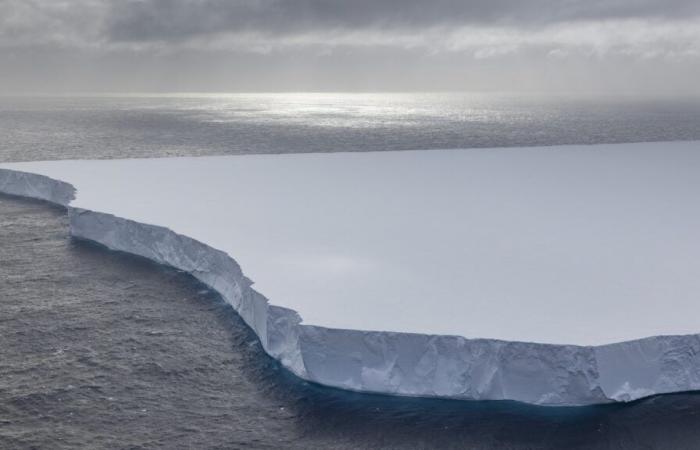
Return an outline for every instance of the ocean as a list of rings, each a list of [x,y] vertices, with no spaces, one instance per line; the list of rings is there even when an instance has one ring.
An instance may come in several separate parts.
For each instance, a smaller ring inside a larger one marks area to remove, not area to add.
[[[199,95],[181,95],[89,97],[0,97],[0,161],[96,158],[114,158],[271,153],[402,150],[636,142],[700,139],[700,99],[645,99],[605,97],[511,95],[503,94],[261,94]]]
[[[0,195],[0,449],[129,448],[133,449],[288,448],[655,449],[695,449],[700,441],[700,395],[692,393],[653,397],[629,404],[576,408],[542,408],[507,402],[468,402],[404,398],[350,393],[308,384],[290,375],[264,354],[253,334],[219,297],[184,273],[68,238],[65,211],[40,202]],[[656,99],[512,96],[501,94],[281,94],[189,95],[0,98],[0,161],[89,158],[157,157],[183,155],[431,149],[700,139],[700,99]]]

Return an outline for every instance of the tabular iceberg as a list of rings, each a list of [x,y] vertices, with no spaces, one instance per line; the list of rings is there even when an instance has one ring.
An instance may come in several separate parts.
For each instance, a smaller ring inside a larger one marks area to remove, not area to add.
[[[700,389],[700,301],[700,209],[695,202],[700,189],[700,142],[533,148],[243,156],[93,161],[56,161],[0,165],[0,192],[42,199],[68,207],[72,235],[182,269],[219,292],[259,336],[265,351],[301,378],[338,388],[399,395],[519,401],[544,405],[579,405],[632,400],[653,394]]]

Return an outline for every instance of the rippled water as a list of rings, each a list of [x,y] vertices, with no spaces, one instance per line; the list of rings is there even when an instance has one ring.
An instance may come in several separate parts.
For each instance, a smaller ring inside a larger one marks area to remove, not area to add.
[[[700,99],[685,100],[617,98],[551,97],[469,94],[240,94],[199,96],[42,98],[0,98],[0,161],[57,159],[143,157],[185,155],[426,149],[680,140],[700,139]]]
[[[700,442],[700,394],[686,394],[656,397],[625,405],[578,408],[540,408],[506,402],[464,402],[398,398],[349,393],[307,384],[290,375],[264,354],[253,334],[224,302],[186,274],[68,238],[66,213],[43,203],[0,196],[0,449],[29,448],[300,448],[640,449],[697,449]],[[541,101],[502,98],[466,109],[467,96],[438,101],[438,97],[364,96],[344,97],[260,96],[149,98],[13,99],[0,102],[0,160],[16,160],[324,150],[366,150],[374,148],[425,148],[629,140],[700,139],[700,107],[691,101],[647,104],[639,101],[611,101],[612,106],[583,100],[552,104]]]

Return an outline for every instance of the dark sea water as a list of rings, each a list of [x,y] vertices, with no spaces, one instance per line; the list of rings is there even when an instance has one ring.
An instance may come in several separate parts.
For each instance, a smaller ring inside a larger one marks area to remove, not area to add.
[[[288,374],[264,354],[253,334],[220,298],[184,273],[68,238],[66,212],[41,202],[0,196],[0,449],[127,448],[140,449],[321,448],[614,449],[700,449],[700,394],[684,394],[654,397],[630,404],[580,408],[542,408],[507,402],[465,402],[399,398],[342,392],[305,383]],[[438,96],[356,96],[253,95],[220,97],[0,99],[0,161],[70,158],[92,158],[273,152],[432,148],[685,139],[700,139],[700,102],[615,99],[538,99],[530,97]]]

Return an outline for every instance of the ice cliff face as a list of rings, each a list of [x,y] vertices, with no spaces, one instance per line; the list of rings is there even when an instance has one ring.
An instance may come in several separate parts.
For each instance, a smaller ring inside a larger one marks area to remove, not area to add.
[[[52,179],[45,176],[16,171],[0,169],[0,192],[7,194],[32,198],[47,201],[62,206],[67,206],[75,197],[75,188],[68,183]]]
[[[0,192],[45,200],[68,208],[72,236],[99,243],[111,249],[131,253],[187,272],[219,293],[241,316],[257,335],[267,353],[300,378],[325,385],[350,390],[409,396],[419,396],[477,400],[512,400],[541,405],[582,405],[633,400],[650,395],[700,389],[700,335],[654,337],[602,346],[553,345],[421,334],[335,329],[306,325],[295,311],[273,305],[253,288],[234,259],[227,254],[167,228],[140,223],[111,215],[69,206],[76,190],[70,185],[44,176],[0,169]]]

